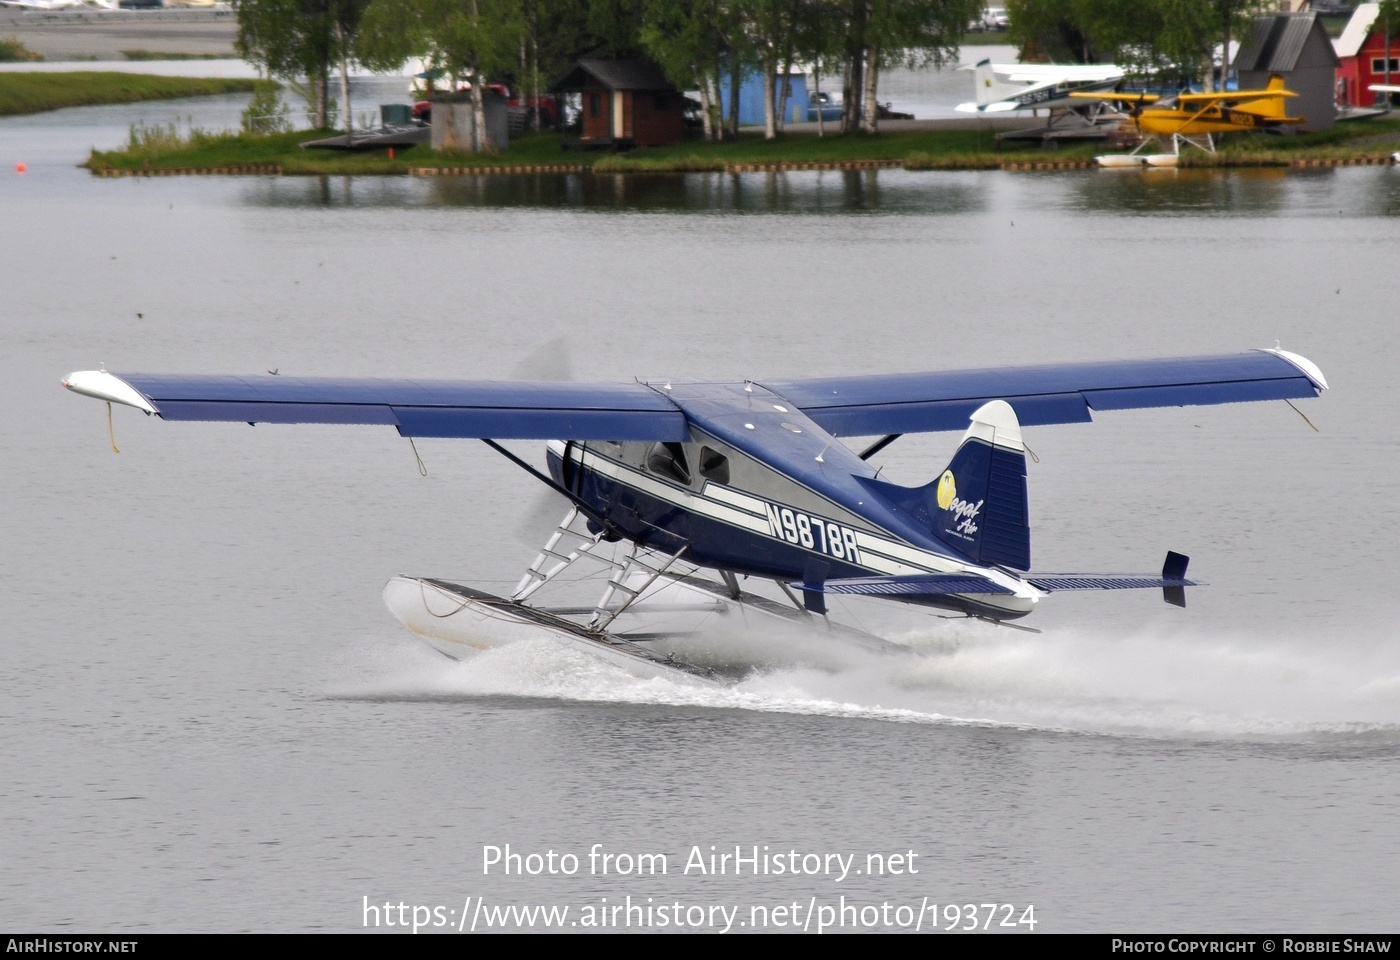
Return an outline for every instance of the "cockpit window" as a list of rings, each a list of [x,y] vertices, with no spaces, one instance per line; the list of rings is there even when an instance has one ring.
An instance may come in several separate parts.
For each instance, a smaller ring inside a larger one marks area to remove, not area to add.
[[[730,471],[727,457],[720,453],[706,446],[702,446],[700,450],[699,463],[699,470],[702,476],[717,483],[728,484],[730,480]]]
[[[651,448],[646,461],[647,467],[651,472],[684,485],[690,485],[691,476],[686,460],[683,446],[679,443],[669,442],[658,442]]]

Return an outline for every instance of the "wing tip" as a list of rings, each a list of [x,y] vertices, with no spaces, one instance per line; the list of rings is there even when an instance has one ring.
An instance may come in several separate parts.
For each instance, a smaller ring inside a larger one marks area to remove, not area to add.
[[[121,404],[133,407],[149,415],[160,413],[142,394],[125,381],[103,369],[93,371],[74,371],[61,381],[62,385],[73,392],[97,399]]]
[[[1291,364],[1302,372],[1314,385],[1321,392],[1329,389],[1328,384],[1319,367],[1309,359],[1300,355],[1277,347],[1273,348],[1258,348],[1263,352],[1275,355]]]

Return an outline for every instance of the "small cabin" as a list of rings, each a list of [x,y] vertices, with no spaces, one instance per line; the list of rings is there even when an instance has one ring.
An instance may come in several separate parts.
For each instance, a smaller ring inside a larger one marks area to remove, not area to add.
[[[624,148],[635,146],[661,146],[681,143],[684,136],[684,97],[666,78],[659,66],[648,60],[587,60],[579,61],[549,87],[553,93],[577,93],[581,95],[582,123],[581,146],[610,146]]]
[[[1285,13],[1257,17],[1234,62],[1239,89],[1263,89],[1272,75],[1280,75],[1284,80],[1286,88],[1298,95],[1287,99],[1286,110],[1289,115],[1304,118],[1305,122],[1298,128],[1300,132],[1314,132],[1330,129],[1336,121],[1335,80],[1338,59],[1320,18],[1316,13]]]
[[[1360,3],[1340,36],[1333,43],[1340,63],[1336,72],[1336,90],[1338,103],[1347,107],[1367,107],[1387,101],[1387,95],[1370,90],[1372,84],[1400,84],[1400,37],[1392,39],[1389,52],[1378,20],[1379,3]],[[1386,58],[1389,57],[1389,80],[1386,75]]]

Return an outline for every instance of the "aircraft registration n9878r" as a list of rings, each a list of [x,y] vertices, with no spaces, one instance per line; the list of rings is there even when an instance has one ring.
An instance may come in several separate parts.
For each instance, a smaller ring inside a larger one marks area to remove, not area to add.
[[[480,438],[569,500],[573,506],[509,599],[439,580],[398,577],[386,586],[386,600],[401,622],[453,657],[493,641],[471,630],[443,631],[433,602],[482,620],[514,622],[611,660],[664,672],[679,666],[641,643],[608,631],[618,616],[655,583],[682,582],[712,599],[802,619],[825,614],[828,594],[881,597],[997,622],[1024,617],[1050,591],[1158,587],[1172,604],[1184,605],[1187,557],[1170,552],[1160,575],[1032,574],[1023,426],[1091,421],[1091,411],[1313,398],[1328,387],[1316,364],[1278,348],[1221,356],[1057,364],[957,371],[760,381],[588,383],[212,376],[75,372],[62,381],[69,390],[171,420],[387,425],[405,437]],[[881,480],[868,459],[904,433],[960,430],[966,433],[948,466],[924,486],[908,487]],[[525,601],[584,557],[604,563],[611,571],[604,593],[584,622]],[[547,440],[548,476],[498,444],[498,440]],[[772,579],[792,601],[791,611],[739,589],[738,576]],[[863,451],[846,447],[837,437],[882,437]],[[625,559],[602,559],[604,542],[624,545]],[[718,583],[680,573],[687,566],[715,571]]]

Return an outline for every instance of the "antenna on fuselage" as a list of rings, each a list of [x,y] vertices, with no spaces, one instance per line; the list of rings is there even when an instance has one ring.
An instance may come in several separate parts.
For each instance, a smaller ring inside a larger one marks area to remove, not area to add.
[[[673,374],[668,377],[664,385],[663,389],[669,392],[672,390],[672,381],[681,371],[688,360],[691,352],[689,348],[683,355]]]
[[[826,445],[825,444],[820,453],[815,458],[815,462],[824,463],[824,454],[831,444],[837,439],[835,434],[832,434]]]

